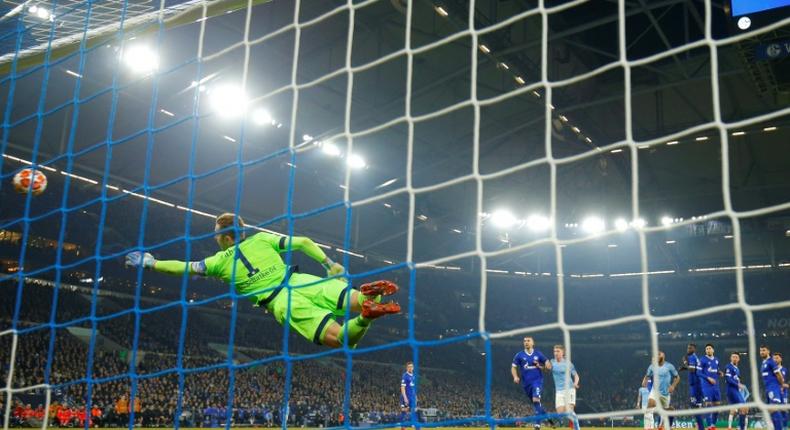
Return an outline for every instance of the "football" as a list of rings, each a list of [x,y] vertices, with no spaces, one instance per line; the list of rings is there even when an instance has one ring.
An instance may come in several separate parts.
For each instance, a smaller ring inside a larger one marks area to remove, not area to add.
[[[26,168],[16,174],[13,179],[13,186],[17,193],[26,193],[31,192],[34,196],[39,195],[44,192],[47,186],[47,179],[43,172],[30,168]]]

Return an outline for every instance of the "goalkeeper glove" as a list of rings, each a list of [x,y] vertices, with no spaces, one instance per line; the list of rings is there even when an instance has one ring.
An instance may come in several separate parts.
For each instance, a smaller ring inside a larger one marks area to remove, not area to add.
[[[145,269],[153,269],[156,262],[155,258],[149,253],[145,253],[138,251],[128,253],[125,258],[125,263],[126,267],[141,267]]]

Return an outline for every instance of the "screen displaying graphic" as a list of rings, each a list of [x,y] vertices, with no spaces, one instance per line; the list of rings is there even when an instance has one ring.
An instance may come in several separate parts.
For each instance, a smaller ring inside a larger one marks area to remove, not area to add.
[[[790,6],[790,0],[732,0],[732,16],[740,16],[753,13],[765,11],[786,6]]]

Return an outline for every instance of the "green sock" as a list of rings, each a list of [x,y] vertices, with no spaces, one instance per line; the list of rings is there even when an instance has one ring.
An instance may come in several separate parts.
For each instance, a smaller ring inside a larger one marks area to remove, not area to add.
[[[342,345],[343,340],[343,336],[348,336],[348,346],[351,348],[356,348],[357,344],[368,330],[371,321],[360,316],[358,316],[348,321],[342,326],[341,326],[339,339]]]
[[[357,297],[358,297],[358,303],[361,307],[365,300],[373,300],[377,303],[381,303],[382,298],[383,297],[379,295],[373,296],[367,296],[360,293],[359,293]]]

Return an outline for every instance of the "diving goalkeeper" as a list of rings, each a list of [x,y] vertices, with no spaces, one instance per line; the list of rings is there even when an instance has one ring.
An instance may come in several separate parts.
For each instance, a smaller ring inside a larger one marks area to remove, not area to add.
[[[127,267],[140,267],[171,275],[183,275],[186,270],[191,275],[215,277],[229,283],[233,281],[238,294],[247,295],[258,306],[267,308],[281,325],[285,319],[288,307],[288,292],[284,290],[288,269],[279,255],[289,249],[302,252],[322,265],[330,277],[344,273],[343,266],[334,262],[308,237],[287,237],[261,232],[246,238],[243,219],[228,212],[218,216],[215,223],[215,239],[221,250],[214,255],[200,261],[157,260],[150,254],[137,251],[127,254],[125,263]],[[349,288],[347,282],[341,278],[326,279],[308,274],[291,273],[287,281],[292,288],[289,326],[308,340],[334,348],[341,347],[346,334],[349,347],[354,348],[367,331],[372,320],[384,315],[400,313],[400,306],[396,303],[380,303],[381,297],[395,294],[399,287],[390,281],[377,281],[362,285],[358,291]],[[352,312],[361,314],[349,320],[341,326],[333,318],[344,316],[348,301]],[[237,247],[234,217],[237,221],[240,240]],[[351,292],[350,302],[345,296]]]

